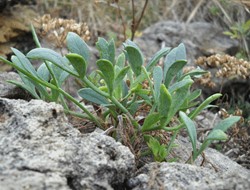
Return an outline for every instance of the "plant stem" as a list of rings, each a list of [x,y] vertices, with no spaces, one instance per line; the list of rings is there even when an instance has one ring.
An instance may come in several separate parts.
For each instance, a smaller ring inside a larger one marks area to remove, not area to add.
[[[88,80],[86,76],[82,79],[85,84],[93,90],[103,96],[111,100],[123,113],[127,115],[133,124],[134,125],[138,128],[140,127],[139,125],[133,117],[125,107],[114,97],[109,95],[109,94],[102,91],[98,88],[90,81]]]
[[[177,135],[179,131],[180,130],[178,130],[174,131],[174,134],[172,135],[170,143],[168,145],[167,152],[167,156],[169,154],[173,146],[174,140],[175,140]]]
[[[89,117],[89,119],[90,119],[95,122],[98,126],[98,127],[102,128],[100,127],[102,126],[99,120],[86,108],[74,98],[69,94],[62,89],[60,88],[57,89],[57,90],[71,101],[74,103],[86,113]]]
[[[14,64],[11,62],[0,56],[0,60],[1,60],[10,65],[27,76],[31,79],[45,86],[58,91],[65,96],[70,100],[76,104],[79,107],[88,115],[90,119],[96,123],[100,128],[101,126],[101,124],[92,113],[90,113],[88,109],[87,109],[80,103],[69,94],[62,89],[55,86],[34,76],[30,73]]]
[[[44,61],[45,64],[52,78],[55,82],[55,86],[59,88],[58,80],[57,79],[54,73],[53,69],[52,69],[47,61]],[[42,47],[37,35],[34,28],[32,24],[31,25],[31,30],[34,41],[37,47],[41,48]],[[65,109],[68,109],[68,107],[62,95],[60,94],[59,96],[61,100],[62,104]]]
[[[138,20],[136,22],[135,17],[135,9],[134,0],[132,0],[132,20],[131,31],[132,35],[131,37],[131,41],[133,41],[135,34],[136,30],[137,30],[140,23],[142,19],[146,9],[148,2],[148,0],[145,0],[145,4],[144,5],[140,16]]]
[[[114,97],[110,97],[110,99],[116,106],[120,108],[122,112],[128,116],[131,121],[133,125],[139,129],[140,127],[140,126],[133,117],[127,109]]]
[[[111,97],[110,96],[109,94],[104,92],[98,88],[90,81],[89,81],[87,77],[85,76],[82,80],[86,85],[99,94],[107,98]]]
[[[69,109],[64,109],[64,112],[73,116],[74,116],[85,119],[91,119],[86,115],[88,114],[83,114],[68,110]]]

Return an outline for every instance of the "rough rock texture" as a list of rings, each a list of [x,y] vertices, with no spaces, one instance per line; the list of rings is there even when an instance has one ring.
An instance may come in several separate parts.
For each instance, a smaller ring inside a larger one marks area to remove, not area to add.
[[[244,175],[238,172],[234,174],[235,175],[220,172],[216,173],[212,170],[187,164],[173,163],[152,163],[147,165],[138,171],[136,177],[129,180],[128,185],[131,189],[136,190],[162,189],[175,190],[188,190],[199,189],[203,190],[226,189],[233,189],[242,190],[249,189],[250,185],[250,173]]]
[[[250,188],[250,171],[244,168],[235,162],[231,160],[217,151],[213,149],[209,148],[204,151],[205,159],[204,161],[202,155],[195,161],[194,165],[185,164],[189,158],[192,151],[191,145],[187,138],[179,136],[175,142],[177,146],[172,153],[172,158],[177,158],[177,163],[153,163],[147,164],[138,171],[135,176],[129,180],[127,184],[130,188],[134,190],[163,189],[174,189],[172,190],[181,189],[189,190],[196,189],[206,190],[223,189],[237,189],[244,190]],[[203,163],[201,167],[202,161]]]
[[[185,44],[187,51],[187,57],[190,63],[194,63],[195,58],[200,56],[214,54],[212,53],[226,52],[230,54],[236,51],[238,47],[238,42],[229,38],[222,33],[223,31],[220,27],[212,25],[211,23],[195,22],[187,24],[178,22],[170,21],[161,21],[151,26],[143,31],[143,35],[135,40],[135,41],[139,46],[147,57],[151,57],[155,53],[164,45],[167,47],[176,47],[179,43],[183,42]]]
[[[21,80],[18,74],[14,72],[2,72],[4,73],[0,73],[0,97],[14,99],[30,99],[30,95],[24,90],[14,85],[7,82],[7,80],[14,80],[20,82],[21,82]]]
[[[69,124],[61,106],[54,103],[48,103],[38,100],[32,100],[29,102],[22,100],[11,100],[0,97],[0,184],[1,190],[18,189],[58,189],[62,190],[71,189],[77,190],[84,189],[116,189],[122,186],[124,182],[133,172],[135,168],[135,164],[134,157],[127,147],[125,147],[110,137],[97,133],[87,134],[83,135]]]
[[[232,175],[237,174],[238,172],[245,175],[250,173],[250,171],[241,166],[226,156],[216,150],[211,148],[207,148],[204,152],[204,156],[205,160],[202,159],[204,158],[200,155],[197,159],[194,164],[197,166],[201,165],[206,168],[213,170],[216,172],[226,173]],[[176,139],[176,141],[175,142],[177,146],[178,147],[174,148],[172,153],[173,157],[178,158],[177,162],[184,163],[188,160],[192,151],[192,147],[190,142],[188,138],[180,136]],[[198,143],[199,147],[200,143]]]

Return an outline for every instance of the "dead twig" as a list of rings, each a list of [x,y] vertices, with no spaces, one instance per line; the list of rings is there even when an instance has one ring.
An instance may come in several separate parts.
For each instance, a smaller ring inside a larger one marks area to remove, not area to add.
[[[133,41],[135,34],[136,30],[137,30],[140,23],[142,19],[146,9],[148,2],[148,0],[145,0],[145,3],[143,7],[142,11],[138,20],[136,22],[135,15],[135,9],[134,0],[131,0],[132,6],[132,18],[131,31],[132,35],[131,33],[131,41]]]

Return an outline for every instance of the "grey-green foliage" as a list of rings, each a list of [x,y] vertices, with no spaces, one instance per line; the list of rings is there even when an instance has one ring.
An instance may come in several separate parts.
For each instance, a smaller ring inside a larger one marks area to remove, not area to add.
[[[143,54],[139,48],[134,42],[130,41],[125,42],[123,52],[115,58],[115,46],[113,40],[107,42],[104,38],[99,38],[96,44],[100,54],[100,58],[96,63],[98,69],[89,74],[87,72],[89,63],[90,53],[88,46],[77,34],[70,32],[66,39],[69,53],[63,56],[53,50],[39,47],[32,50],[25,56],[17,50],[13,48],[14,55],[11,62],[0,56],[0,59],[14,67],[18,72],[23,82],[22,84],[15,81],[9,81],[27,90],[36,98],[60,103],[64,106],[65,112],[88,119],[101,128],[110,125],[117,127],[120,121],[116,118],[123,117],[125,130],[133,125],[135,132],[131,138],[131,145],[139,133],[145,135],[148,146],[156,161],[165,161],[173,146],[174,140],[179,131],[186,126],[193,146],[193,161],[209,145],[212,140],[225,139],[224,131],[230,126],[238,121],[239,117],[232,117],[223,122],[211,132],[207,139],[199,150],[196,150],[196,130],[192,120],[203,110],[209,107],[209,104],[220,96],[220,94],[216,94],[209,97],[203,102],[199,103],[197,100],[201,93],[200,89],[192,91],[191,87],[193,83],[192,77],[206,73],[199,68],[188,73],[183,73],[183,68],[186,64],[186,52],[184,44],[180,44],[177,48],[164,48],[157,52],[148,63],[144,64],[144,58]],[[78,93],[80,97],[89,102],[99,106],[98,117],[89,111],[82,103],[78,101],[63,89],[63,83],[69,75],[75,76],[83,85],[83,88],[79,89]],[[166,145],[160,143],[158,139],[150,135],[150,131],[161,130],[174,132],[170,143]],[[65,98],[76,104],[84,112],[80,113],[73,112],[69,109],[66,103]],[[41,60],[44,61],[36,71],[29,60]],[[136,115],[143,112],[147,112],[143,122],[137,120]],[[166,56],[163,67],[158,65],[159,60]],[[149,106],[149,109],[143,111],[139,108]],[[118,131],[112,135],[116,138]],[[36,44],[40,44],[37,40]]]

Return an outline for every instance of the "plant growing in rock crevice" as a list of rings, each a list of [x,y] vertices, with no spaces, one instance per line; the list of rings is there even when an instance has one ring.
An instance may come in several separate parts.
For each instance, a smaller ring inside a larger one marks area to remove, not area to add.
[[[178,132],[186,126],[193,146],[192,162],[207,147],[212,140],[224,140],[226,136],[224,131],[240,119],[239,117],[232,117],[224,121],[211,132],[199,150],[196,149],[196,130],[192,121],[202,110],[208,108],[210,103],[221,96],[221,94],[215,94],[209,97],[200,104],[197,100],[201,93],[201,90],[190,90],[193,83],[192,77],[200,76],[206,72],[199,68],[184,74],[182,71],[186,63],[186,53],[185,46],[182,44],[175,48],[164,48],[157,52],[148,63],[144,67],[144,57],[138,46],[133,42],[129,40],[124,43],[124,51],[116,58],[114,40],[108,41],[100,37],[96,45],[101,57],[96,63],[98,69],[89,74],[87,72],[87,68],[89,63],[90,53],[88,46],[76,33],[69,32],[66,39],[67,47],[70,53],[63,56],[50,49],[43,48],[42,49],[34,31],[33,32],[38,48],[31,50],[26,56],[16,49],[12,49],[15,55],[11,57],[11,62],[0,56],[0,59],[17,69],[21,78],[24,83],[19,83],[15,81],[9,81],[29,91],[35,98],[42,99],[46,101],[53,101],[62,104],[66,112],[79,117],[86,118],[94,122],[97,126],[106,130],[105,133],[110,133],[115,139],[119,140],[129,147],[134,152],[136,156],[140,156],[141,145],[145,140],[156,161],[165,161],[170,152]],[[63,89],[63,83],[69,75],[74,76],[85,86],[77,91],[81,98],[99,107],[98,113],[91,113],[81,101],[80,102]],[[167,144],[161,144],[159,139],[149,132],[162,130],[173,133],[170,140]],[[66,103],[65,98],[76,104],[84,113],[76,113],[69,109]],[[43,63],[36,71],[29,60],[43,60]],[[157,65],[159,60],[166,55],[163,68]],[[144,113],[144,117],[137,117]]]

